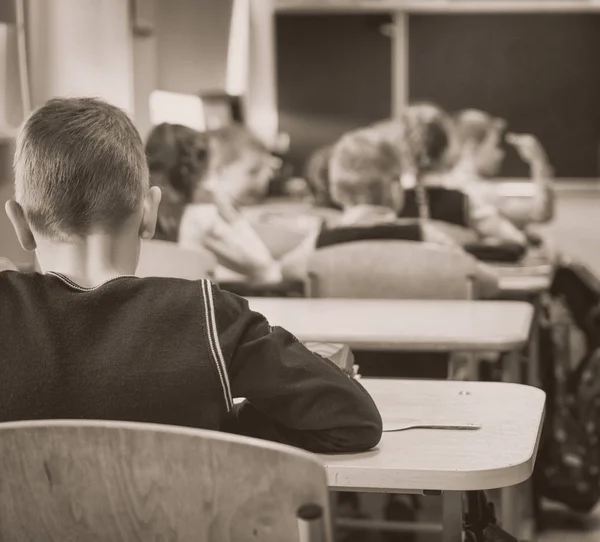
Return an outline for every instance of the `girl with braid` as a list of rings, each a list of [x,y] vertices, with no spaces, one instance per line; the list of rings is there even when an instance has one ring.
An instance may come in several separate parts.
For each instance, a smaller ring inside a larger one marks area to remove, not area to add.
[[[419,167],[404,174],[403,181],[404,187],[415,191],[419,216],[423,217],[425,213],[431,214],[432,218],[468,228],[476,234],[479,241],[525,246],[527,242],[526,235],[501,214],[498,208],[483,197],[480,189],[474,184],[465,183],[457,184],[450,181],[449,171],[454,168],[460,153],[460,139],[457,135],[456,127],[448,115],[439,108],[431,104],[416,104],[409,107],[405,113],[402,123],[407,131],[407,137],[403,138],[404,145],[409,145],[413,147],[407,154],[414,157],[421,157]],[[449,142],[446,152],[440,152],[440,141],[444,132]],[[413,174],[417,168],[422,173],[418,177]],[[462,199],[455,194],[463,194]],[[403,216],[408,216],[408,208]]]

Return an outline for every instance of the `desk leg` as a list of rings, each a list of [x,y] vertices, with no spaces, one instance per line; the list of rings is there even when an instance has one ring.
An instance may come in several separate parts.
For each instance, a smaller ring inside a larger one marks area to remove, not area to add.
[[[463,506],[463,493],[451,491],[449,492],[444,492],[442,496],[443,502],[443,521],[442,542],[462,542],[464,509]]]
[[[527,377],[527,384],[537,387],[541,386],[540,373],[540,365],[539,342],[540,338],[539,334],[540,330],[541,306],[541,296],[537,295],[533,301],[534,311],[534,317],[530,339],[528,353],[527,368],[528,366]]]
[[[510,534],[517,535],[518,533],[520,521],[519,521],[521,493],[522,488],[519,486],[512,486],[501,489],[501,506],[499,522],[501,527]]]

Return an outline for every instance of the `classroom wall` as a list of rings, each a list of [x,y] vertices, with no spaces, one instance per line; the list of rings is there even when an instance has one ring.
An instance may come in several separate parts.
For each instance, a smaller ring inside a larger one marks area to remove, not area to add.
[[[157,1],[156,38],[159,46],[157,50],[158,72],[158,88],[169,91],[194,94],[203,91],[225,90],[227,63],[227,50],[233,0],[189,0],[165,1]]]
[[[32,101],[34,107],[57,95],[69,96],[88,95],[101,97],[133,113],[133,65],[128,1],[122,0],[30,0],[27,4],[27,23]]]

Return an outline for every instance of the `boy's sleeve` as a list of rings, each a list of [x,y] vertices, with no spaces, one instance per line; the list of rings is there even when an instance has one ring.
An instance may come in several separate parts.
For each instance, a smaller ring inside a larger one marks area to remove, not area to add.
[[[243,403],[234,406],[222,430],[293,445],[317,453],[350,452],[365,451],[377,445],[381,437],[382,429],[381,417],[371,397],[357,381],[346,374],[332,362],[311,352],[290,333],[279,327],[271,327],[263,316],[250,310],[247,300],[223,291],[212,285],[217,332],[229,379],[232,397],[246,399]]]

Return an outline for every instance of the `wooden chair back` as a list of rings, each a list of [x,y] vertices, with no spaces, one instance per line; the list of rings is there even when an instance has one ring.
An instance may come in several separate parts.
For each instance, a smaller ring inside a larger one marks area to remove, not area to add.
[[[183,249],[175,243],[158,240],[145,240],[142,244],[138,266],[136,274],[140,277],[170,277],[194,280],[211,277],[217,264],[215,256],[206,249],[191,250]]]
[[[0,540],[43,540],[47,542],[86,541],[130,542],[134,540],[176,540],[180,542],[296,542],[329,542],[331,534],[325,470],[317,456],[288,446],[210,431],[158,425],[105,421],[55,420],[1,423],[0,429]]]
[[[307,292],[309,297],[337,298],[408,299],[468,299],[474,297],[473,288],[476,264],[473,258],[455,249],[427,243],[400,241],[360,241],[335,245],[317,250],[309,261]]]
[[[266,222],[253,222],[252,226],[271,254],[276,261],[297,247],[305,238],[307,234],[305,231],[291,228],[284,225],[279,225]]]
[[[18,269],[9,259],[2,257],[0,257],[0,271],[8,270],[17,271]]]

